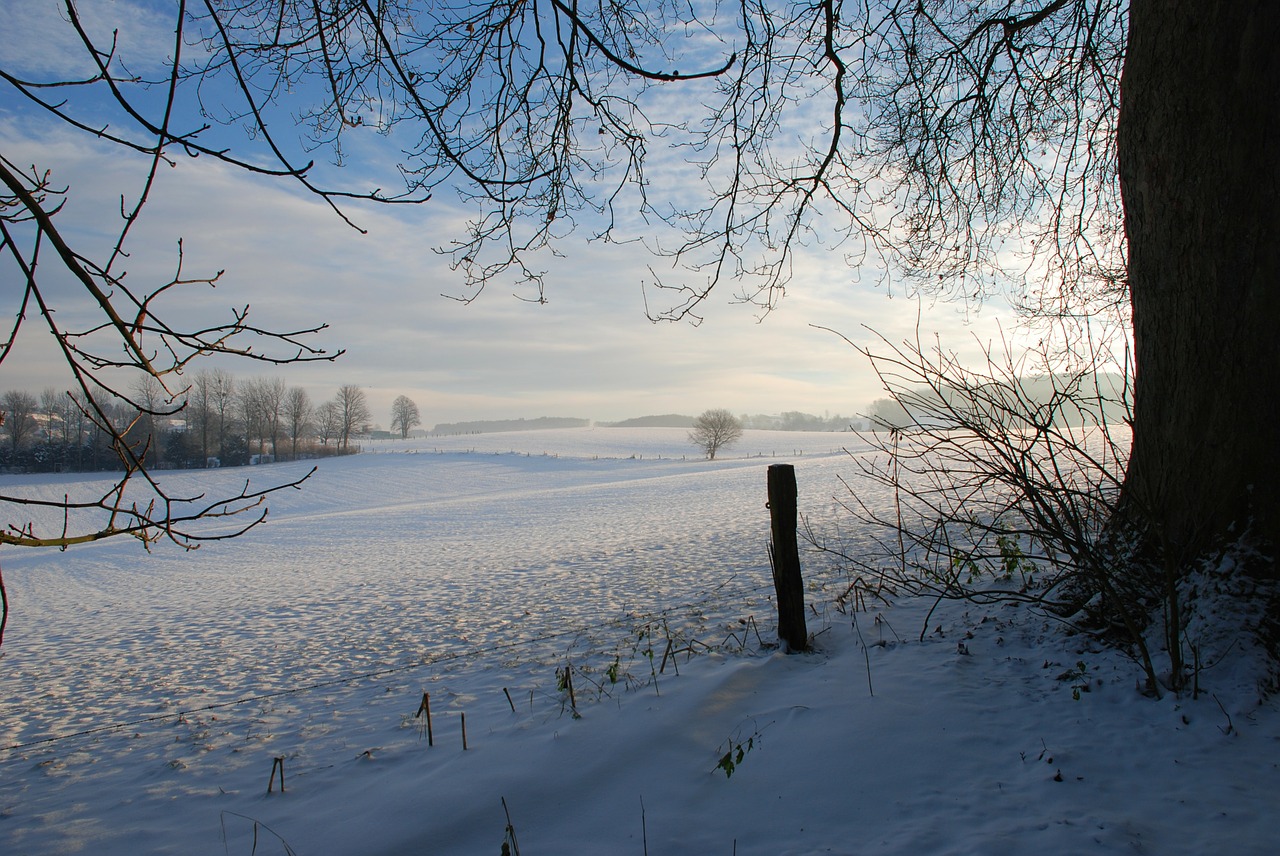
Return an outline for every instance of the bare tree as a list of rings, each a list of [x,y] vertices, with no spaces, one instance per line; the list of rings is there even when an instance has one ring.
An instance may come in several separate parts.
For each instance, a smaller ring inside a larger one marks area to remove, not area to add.
[[[697,416],[687,437],[692,444],[702,449],[709,459],[714,460],[718,451],[731,445],[741,438],[743,431],[742,422],[728,409],[710,409]]]
[[[52,441],[56,434],[58,441],[65,444],[69,441],[68,430],[68,424],[65,418],[65,410],[67,402],[67,396],[55,387],[46,387],[41,391],[40,400],[40,409],[47,438]]]
[[[211,454],[211,436],[215,423],[214,400],[213,389],[215,385],[213,375],[208,371],[200,371],[195,376],[188,393],[185,413],[190,429],[199,440],[199,453],[201,466],[206,466]]]
[[[213,369],[206,374],[208,389],[208,396],[212,413],[211,417],[215,426],[216,449],[219,457],[224,457],[228,436],[234,421],[234,412],[236,401],[236,386],[234,377],[221,369]]]
[[[179,410],[181,405],[174,402],[170,394],[156,378],[148,374],[143,374],[138,378],[133,391],[137,413],[125,436],[137,456],[152,467],[163,463],[163,450],[159,435],[158,419],[168,417]]]
[[[392,408],[391,432],[399,431],[402,439],[406,439],[413,427],[421,424],[421,416],[416,403],[404,395],[400,395],[393,401]]]
[[[316,410],[316,431],[322,445],[327,446],[330,440],[338,439],[341,435],[342,429],[342,412],[336,400],[329,400],[321,404]]]
[[[244,436],[255,441],[260,454],[275,454],[280,441],[280,420],[284,407],[284,401],[287,390],[283,377],[254,377],[239,385],[239,397],[244,418]]]
[[[69,459],[68,464],[78,471],[84,469],[84,452],[91,426],[86,418],[75,393],[66,392],[62,394],[61,417],[66,433],[67,441],[74,456],[74,463]]]
[[[411,153],[411,192],[433,191],[463,176],[464,192],[483,212],[449,250],[475,287],[506,271],[544,291],[529,255],[596,211],[606,214],[598,235],[626,228],[614,212],[626,205],[678,229],[661,247],[688,262],[673,278],[653,279],[674,300],[654,314],[685,318],[725,279],[736,283],[743,297],[771,307],[787,287],[792,251],[811,228],[844,239],[854,262],[881,261],[916,288],[973,299],[1006,287],[1028,313],[1054,317],[1135,310],[1135,438],[1118,519],[1156,555],[1173,548],[1179,565],[1247,528],[1262,544],[1280,543],[1280,482],[1252,475],[1280,469],[1280,430],[1246,366],[1264,366],[1273,387],[1280,364],[1272,331],[1280,315],[1280,261],[1260,249],[1277,243],[1280,216],[1260,189],[1278,182],[1266,128],[1280,107],[1257,108],[1256,92],[1275,90],[1277,71],[1258,47],[1280,35],[1280,11],[1275,5],[1109,0],[978,1],[905,4],[736,5],[730,18],[719,4],[550,4],[544,7],[466,6],[411,20],[412,9],[364,6],[349,17],[264,16],[213,47],[262,49],[259,86],[279,85],[284,46],[264,49],[268,26],[317,35],[306,44],[322,59],[343,45],[342,75],[309,66],[330,92],[311,114],[330,142],[358,131],[359,106],[372,92],[381,95],[380,127],[429,127]],[[661,138],[696,163],[703,194],[651,203],[644,165]],[[392,33],[414,32],[417,56],[386,59]],[[682,85],[697,97],[660,99],[657,82]],[[540,25],[565,37],[550,44],[521,36]],[[668,122],[648,124],[660,106],[676,110]],[[1222,127],[1240,127],[1229,148],[1220,145]],[[1202,71],[1238,67],[1232,76]]]
[[[283,405],[283,417],[285,433],[290,442],[290,459],[297,459],[299,441],[313,429],[314,409],[307,391],[301,387],[290,387],[286,394]]]
[[[350,436],[358,432],[367,424],[371,417],[366,394],[359,386],[345,385],[339,388],[334,400],[338,416],[339,429],[337,437],[339,441],[339,449],[343,452],[347,452]]]
[[[38,426],[35,416],[39,406],[36,400],[30,393],[20,390],[10,390],[0,397],[0,407],[4,412],[3,424],[8,434],[11,453],[16,454],[33,436]]]

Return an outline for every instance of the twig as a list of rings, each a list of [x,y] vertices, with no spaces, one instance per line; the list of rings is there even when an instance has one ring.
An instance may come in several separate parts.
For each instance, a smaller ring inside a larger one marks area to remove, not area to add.
[[[1235,732],[1234,726],[1230,716],[1216,694],[1212,694],[1212,696],[1227,720],[1227,726],[1224,730],[1220,725],[1219,728],[1225,735],[1229,735]]]
[[[647,822],[643,796],[640,796],[642,823],[642,838],[643,852],[644,856],[648,856],[647,843]]]
[[[506,824],[505,833],[508,840],[504,840],[502,848],[503,856],[519,856],[520,851],[511,819],[509,809],[503,796],[501,800],[506,818]]]
[[[868,688],[870,696],[874,697],[871,674],[871,667],[868,648],[861,632],[856,610],[852,615],[852,623],[863,649],[865,664],[866,662]]]

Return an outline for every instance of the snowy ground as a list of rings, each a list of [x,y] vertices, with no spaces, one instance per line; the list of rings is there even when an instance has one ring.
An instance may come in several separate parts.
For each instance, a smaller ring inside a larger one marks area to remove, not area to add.
[[[499,854],[510,822],[519,854],[1280,853],[1280,705],[1260,698],[1229,655],[1204,673],[1202,698],[1143,698],[1134,665],[1024,608],[941,608],[918,641],[928,603],[872,604],[854,620],[830,603],[848,585],[844,572],[812,554],[804,557],[816,652],[787,657],[759,643],[772,635],[764,476],[769,463],[796,464],[802,511],[823,527],[846,526],[832,501],[854,470],[842,449],[851,435],[751,432],[723,461],[696,460],[679,430],[580,429],[377,443],[360,456],[324,462],[305,490],[276,496],[268,525],[189,555],[111,542],[61,552],[9,551],[2,557],[14,612],[0,657],[0,853],[367,854]],[[233,486],[246,470],[174,474],[204,487]],[[25,490],[60,495],[80,477],[32,479]],[[286,792],[266,793],[276,758],[282,758]],[[430,693],[433,746],[415,715]],[[254,478],[291,478],[295,465],[255,470]],[[578,714],[556,677],[570,666]],[[684,653],[656,671],[669,644]],[[716,765],[729,751],[733,776]]]

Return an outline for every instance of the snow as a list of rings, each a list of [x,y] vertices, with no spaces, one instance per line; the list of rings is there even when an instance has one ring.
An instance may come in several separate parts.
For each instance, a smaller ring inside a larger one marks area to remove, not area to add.
[[[802,549],[816,651],[788,657],[767,644],[774,633],[767,553],[766,467],[795,463],[802,512],[821,529],[865,538],[838,509],[842,475],[875,502],[846,453],[865,454],[852,435],[751,431],[719,461],[699,460],[679,430],[593,428],[375,442],[361,455],[323,462],[304,490],[273,495],[268,523],[243,537],[188,553],[118,540],[58,551],[9,551],[1,558],[14,612],[0,654],[0,854],[95,853],[499,854],[510,823],[522,854],[1276,853],[1280,832],[1280,709],[1255,689],[1244,657],[1221,656],[1203,673],[1201,697],[1143,697],[1136,664],[1026,607],[943,605],[924,626],[930,603],[901,599],[848,614],[832,601],[849,586],[847,571]],[[301,463],[170,475],[179,484],[213,491],[302,475]],[[5,477],[6,489],[60,495],[92,477]],[[429,692],[433,744],[416,712]],[[569,667],[578,716],[556,677]],[[268,780],[281,757],[286,790]],[[730,752],[731,777],[717,763]]]

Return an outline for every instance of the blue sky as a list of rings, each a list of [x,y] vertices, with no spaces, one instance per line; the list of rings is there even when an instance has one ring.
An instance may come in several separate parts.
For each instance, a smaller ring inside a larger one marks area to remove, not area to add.
[[[646,318],[644,284],[652,266],[670,265],[634,245],[590,244],[578,233],[561,242],[559,259],[546,258],[548,304],[521,301],[498,282],[468,305],[442,295],[462,293],[462,278],[432,249],[461,234],[464,210],[445,193],[416,208],[353,206],[347,210],[368,235],[345,226],[325,205],[285,182],[263,180],[205,160],[186,160],[165,171],[131,243],[131,278],[170,276],[182,238],[188,275],[227,270],[217,288],[190,291],[175,308],[202,320],[227,316],[232,308],[250,304],[256,323],[284,328],[329,323],[322,344],[348,352],[336,362],[271,369],[238,361],[219,364],[236,375],[275,374],[308,389],[315,401],[327,399],[340,384],[355,383],[368,391],[376,422],[388,424],[391,399],[403,393],[417,401],[427,425],[454,420],[562,415],[607,421],[667,411],[692,414],[713,406],[754,414],[795,410],[852,414],[883,393],[865,360],[837,336],[812,325],[833,328],[859,344],[873,340],[865,325],[894,340],[914,335],[918,318],[922,334],[964,353],[1012,326],[1010,313],[993,303],[976,310],[952,303],[918,303],[897,286],[891,298],[877,270],[851,268],[840,251],[813,246],[800,252],[786,299],[763,319],[754,307],[733,303],[733,289],[722,286],[703,307],[703,324],[653,323]],[[61,222],[91,241],[119,209],[119,195],[135,185],[144,164],[94,146],[86,138],[25,112],[10,89],[0,89],[0,148],[12,162],[49,167],[73,192]],[[53,0],[30,4],[0,0],[17,38],[5,37],[0,62],[38,67],[57,51],[22,52],[48,33]],[[60,383],[56,362],[31,326],[16,353],[0,367],[0,388],[39,389]],[[164,44],[166,20],[137,14],[133,3],[78,4],[110,11],[129,33],[126,44]],[[385,176],[391,166],[380,152],[356,147],[345,169],[352,176]]]

